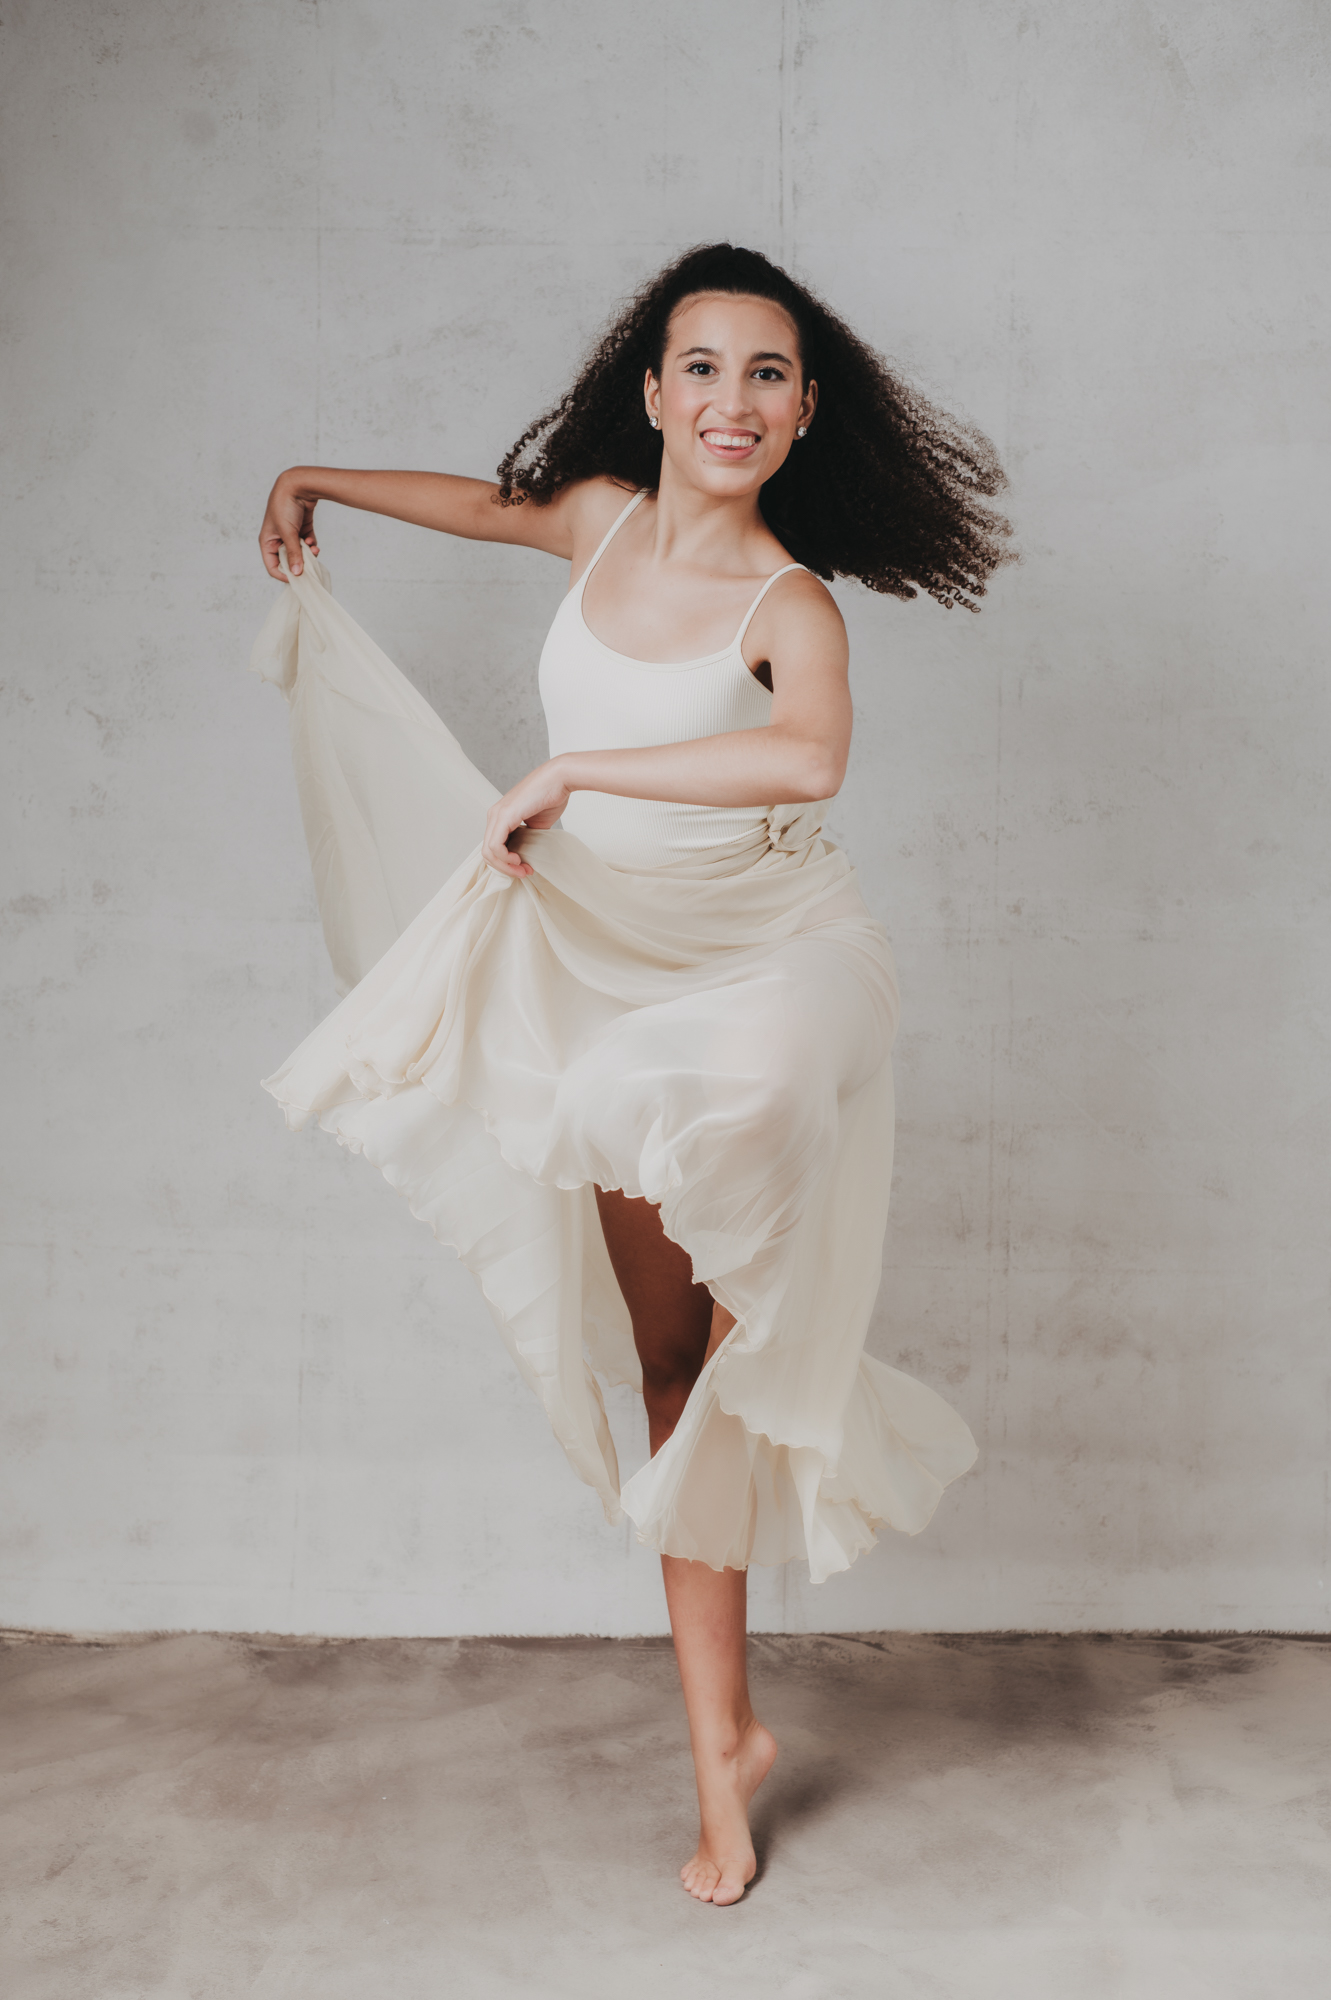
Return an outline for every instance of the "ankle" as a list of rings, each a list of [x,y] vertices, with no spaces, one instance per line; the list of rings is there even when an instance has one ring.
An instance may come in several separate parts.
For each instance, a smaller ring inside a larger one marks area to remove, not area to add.
[[[752,1732],[759,1725],[750,1708],[746,1713],[716,1719],[702,1728],[690,1730],[695,1757],[702,1756],[711,1761],[731,1762],[739,1755]]]

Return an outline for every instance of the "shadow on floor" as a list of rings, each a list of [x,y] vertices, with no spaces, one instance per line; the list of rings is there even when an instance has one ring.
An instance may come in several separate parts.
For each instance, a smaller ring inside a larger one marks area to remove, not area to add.
[[[759,1878],[730,1913],[695,1905],[677,1886],[695,1831],[692,1777],[672,1650],[662,1641],[302,1641],[186,1636],[82,1644],[16,1637],[0,1653],[0,1849],[8,1922],[6,2000],[255,1995],[255,2000],[545,1996],[729,1996],[821,2000],[844,1994],[1155,2000],[1322,1993],[1331,1903],[1331,1789],[1325,1731],[1331,1648],[1304,1639],[858,1635],[753,1640],[754,1700],[782,1748],[755,1810]]]

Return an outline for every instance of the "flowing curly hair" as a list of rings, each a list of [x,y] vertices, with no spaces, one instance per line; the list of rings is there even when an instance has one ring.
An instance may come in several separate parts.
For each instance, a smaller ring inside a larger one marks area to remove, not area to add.
[[[721,242],[691,249],[639,289],[597,343],[575,383],[556,405],[530,425],[498,465],[499,503],[546,503],[572,483],[604,475],[631,489],[659,486],[662,436],[647,425],[642,398],[646,370],[660,379],[672,315],[683,300],[703,292],[750,295],[773,301],[797,329],[803,378],[818,383],[819,399],[811,428],[760,492],[763,517],[789,554],[825,580],[837,575],[856,578],[874,591],[910,600],[922,589],[943,605],[975,610],[994,569],[1012,557],[1006,543],[1010,525],[986,502],[1007,484],[993,447],[980,432],[938,410],[913,391],[815,295],[760,253]]]

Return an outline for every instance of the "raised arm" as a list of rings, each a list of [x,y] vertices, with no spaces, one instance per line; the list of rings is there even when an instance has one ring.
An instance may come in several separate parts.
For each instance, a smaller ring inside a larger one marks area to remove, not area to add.
[[[284,471],[273,485],[260,534],[260,549],[268,572],[281,581],[279,553],[285,547],[290,570],[301,573],[303,542],[318,554],[313,512],[320,499],[387,516],[457,536],[533,547],[566,559],[572,559],[578,488],[570,488],[547,505],[500,505],[495,482],[432,472],[352,469],[299,466]]]

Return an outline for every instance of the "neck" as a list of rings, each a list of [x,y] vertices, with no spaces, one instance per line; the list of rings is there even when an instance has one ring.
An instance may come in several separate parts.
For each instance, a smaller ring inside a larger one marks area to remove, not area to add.
[[[680,476],[668,455],[664,455],[653,518],[653,554],[656,560],[691,562],[708,569],[743,568],[745,552],[757,537],[770,541],[770,534],[760,512],[758,489],[736,496],[712,495]]]

